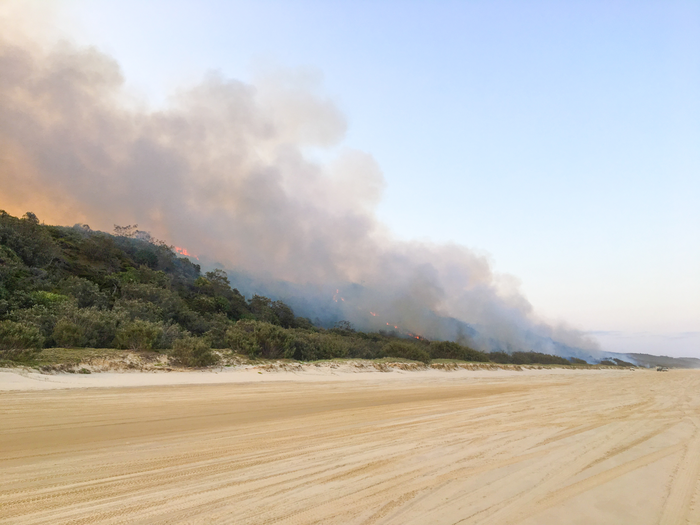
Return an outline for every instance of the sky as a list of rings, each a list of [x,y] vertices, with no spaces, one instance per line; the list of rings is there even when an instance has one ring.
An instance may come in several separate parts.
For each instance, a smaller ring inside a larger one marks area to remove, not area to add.
[[[194,85],[210,71],[246,82],[283,70],[299,71],[310,87],[333,101],[346,117],[347,129],[344,139],[331,150],[309,147],[307,155],[325,160],[344,147],[369,152],[381,169],[386,186],[377,212],[381,221],[400,239],[460,244],[488,257],[495,270],[518,277],[522,292],[541,316],[591,333],[609,350],[700,356],[700,48],[700,3],[692,1],[636,2],[336,1],[132,1],[62,0],[54,3],[44,17],[55,37],[93,46],[117,59],[130,89],[147,105],[159,108],[184,86]],[[37,12],[47,4],[34,1]]]

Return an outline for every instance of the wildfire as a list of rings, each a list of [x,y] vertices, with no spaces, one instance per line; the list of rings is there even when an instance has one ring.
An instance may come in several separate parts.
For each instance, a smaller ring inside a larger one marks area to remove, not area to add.
[[[408,337],[417,339],[418,340],[422,340],[423,338],[422,336],[411,333],[411,332],[404,329],[399,329],[398,325],[393,325],[393,326],[394,330],[399,330],[407,335]],[[377,314],[373,312],[368,312],[373,316],[377,317]],[[390,327],[392,326],[389,322],[384,323]]]
[[[199,258],[195,255],[191,254],[187,249],[180,247],[174,246],[174,248],[175,252],[179,254],[187,257],[191,257],[196,259],[199,260]]]
[[[336,292],[333,297],[333,301],[337,303],[339,298],[342,302],[345,302],[345,300],[343,297],[339,297],[339,289],[337,289]]]

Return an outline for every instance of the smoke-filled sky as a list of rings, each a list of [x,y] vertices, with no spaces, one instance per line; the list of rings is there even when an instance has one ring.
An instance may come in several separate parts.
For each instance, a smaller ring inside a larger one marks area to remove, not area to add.
[[[17,214],[32,209],[44,221],[67,224],[86,222],[97,229],[136,222],[159,237],[244,269],[295,282],[364,283],[383,297],[363,297],[363,306],[378,303],[422,331],[421,307],[495,329],[495,335],[508,339],[506,326],[525,327],[584,347],[590,343],[560,323],[594,334],[604,349],[700,356],[700,4],[693,2],[294,2],[69,1],[29,2],[1,2],[0,144],[0,207]]]

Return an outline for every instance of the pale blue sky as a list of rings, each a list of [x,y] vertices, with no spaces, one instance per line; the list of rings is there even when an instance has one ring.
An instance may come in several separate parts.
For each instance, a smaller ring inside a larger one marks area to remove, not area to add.
[[[129,84],[157,105],[179,86],[198,81],[207,70],[217,70],[228,77],[251,81],[258,70],[273,67],[306,67],[322,75],[322,92],[334,100],[348,118],[348,133],[343,145],[367,151],[377,159],[388,183],[379,216],[400,237],[456,242],[490,254],[497,270],[518,276],[527,299],[549,320],[563,319],[579,329],[619,332],[604,342],[612,350],[623,335],[700,332],[700,3],[695,1],[425,2],[200,1],[66,0],[60,25],[80,43],[93,43],[119,60]],[[690,336],[683,345],[658,349],[663,353],[700,353],[700,337]]]

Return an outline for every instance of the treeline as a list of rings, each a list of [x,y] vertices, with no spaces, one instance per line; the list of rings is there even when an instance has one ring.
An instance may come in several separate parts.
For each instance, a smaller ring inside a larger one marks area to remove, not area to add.
[[[224,270],[216,270],[202,274],[200,266],[183,257],[178,257],[173,248],[132,226],[115,227],[115,235],[94,231],[85,225],[65,227],[43,225],[32,212],[19,219],[0,210],[0,351],[6,360],[28,360],[36,351],[46,347],[83,347],[165,351],[189,366],[204,366],[216,363],[217,355],[212,349],[227,349],[253,357],[310,360],[338,358],[405,358],[427,363],[433,359],[453,359],[471,361],[524,364],[572,364],[564,358],[543,354],[518,352],[511,354],[500,352],[484,353],[453,342],[433,342],[423,339],[404,339],[395,334],[381,332],[367,333],[356,331],[346,321],[329,330],[314,326],[310,320],[297,316],[286,303],[255,295],[248,300],[231,285]]]
[[[488,353],[489,357],[492,362],[504,364],[516,364],[520,365],[533,364],[548,364],[559,365],[582,364],[588,364],[584,360],[576,358],[567,359],[559,356],[535,352],[517,352],[507,353],[498,351]]]

